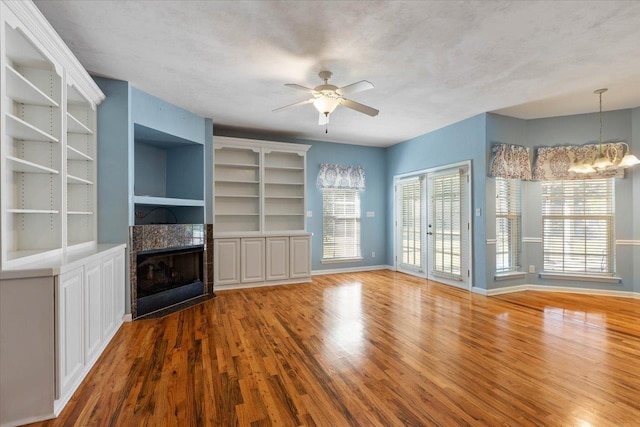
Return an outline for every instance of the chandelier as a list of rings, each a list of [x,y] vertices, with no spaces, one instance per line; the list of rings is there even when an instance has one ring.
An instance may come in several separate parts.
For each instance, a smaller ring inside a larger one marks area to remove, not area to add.
[[[577,156],[568,171],[576,173],[591,173],[601,171],[607,171],[627,168],[635,165],[640,164],[640,160],[630,152],[630,148],[628,144],[624,142],[621,143],[627,148],[625,154],[619,161],[614,149],[614,153],[607,149],[603,149],[602,134],[602,94],[609,89],[603,88],[594,91],[595,94],[599,95],[599,112],[600,132],[597,155],[594,158],[581,161]]]

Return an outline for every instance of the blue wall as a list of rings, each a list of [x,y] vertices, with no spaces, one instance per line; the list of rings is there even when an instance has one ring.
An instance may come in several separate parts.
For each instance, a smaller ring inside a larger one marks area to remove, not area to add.
[[[485,192],[486,163],[487,155],[485,113],[393,146],[386,149],[387,171],[385,182],[387,223],[385,231],[386,241],[387,264],[394,266],[393,209],[393,178],[397,175],[451,164],[471,159],[472,167],[472,213],[477,208],[481,209],[481,217],[473,216],[473,267],[472,282],[474,287],[486,288],[485,257]]]
[[[313,216],[307,219],[307,231],[313,233],[312,242],[312,271],[328,270],[340,268],[357,268],[386,265],[387,256],[386,237],[384,232],[387,221],[386,211],[386,195],[387,191],[385,149],[381,148],[354,145],[276,137],[249,133],[224,130],[216,130],[216,135],[294,143],[312,145],[307,154],[307,202],[306,211],[312,211]],[[352,263],[342,263],[322,264],[322,192],[317,188],[316,181],[321,163],[334,163],[346,165],[359,165],[365,168],[366,189],[361,194],[361,248],[363,261]],[[366,217],[367,210],[375,213],[375,217]],[[375,258],[370,256],[375,252]]]
[[[523,271],[527,271],[530,265],[535,266],[536,274],[528,274],[522,279],[495,282],[495,245],[487,245],[487,281],[490,289],[521,284],[535,284],[553,286],[608,289],[606,290],[638,291],[638,276],[634,269],[639,260],[636,246],[622,244],[616,246],[616,275],[622,278],[622,283],[616,285],[594,282],[557,280],[542,280],[537,273],[543,270],[542,248],[541,191],[541,182],[523,182],[522,193],[522,234],[525,239],[523,246]],[[530,147],[533,156],[534,148],[539,146],[578,145],[598,142],[599,134],[599,124],[598,113],[528,120],[523,120],[491,114],[487,114],[487,140],[490,145],[496,142],[511,143]],[[638,240],[636,229],[638,204],[639,199],[633,194],[639,184],[638,167],[627,171],[624,179],[615,179],[615,209],[616,213],[615,240],[631,240],[633,235]],[[634,144],[632,152],[636,153],[640,152],[637,141],[638,137],[633,128],[633,116],[637,117],[636,110],[622,110],[603,113],[603,141],[624,141]],[[495,239],[495,206],[487,206],[487,238]],[[492,200],[495,195],[495,181],[487,177],[487,200]],[[527,242],[527,237],[537,241]],[[634,215],[626,215],[627,212],[634,212]]]

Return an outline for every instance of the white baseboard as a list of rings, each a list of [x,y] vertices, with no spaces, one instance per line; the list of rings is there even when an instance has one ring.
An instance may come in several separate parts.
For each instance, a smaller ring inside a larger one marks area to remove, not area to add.
[[[123,322],[132,322],[132,314],[128,313],[130,314],[124,314],[122,318]]]
[[[286,285],[291,284],[297,284],[310,283],[312,279],[308,278],[302,278],[298,279],[292,279],[280,281],[258,282],[246,283],[242,283],[223,285],[214,285],[214,291],[234,290],[252,288],[272,286]]]
[[[370,271],[381,270],[394,270],[393,266],[385,265],[377,265],[375,266],[367,266],[357,267],[341,268],[331,269],[315,270],[311,272],[312,276],[319,275],[333,274],[342,273],[349,273]]]
[[[595,295],[640,299],[640,293],[638,292],[596,289],[567,287],[549,286],[544,285],[524,284],[525,285],[520,285],[487,290],[474,288],[473,291],[482,295],[491,296],[516,292],[527,291],[556,292]]]

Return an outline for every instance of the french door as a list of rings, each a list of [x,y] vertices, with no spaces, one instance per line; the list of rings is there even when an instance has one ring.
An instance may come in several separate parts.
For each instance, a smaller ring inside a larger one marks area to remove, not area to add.
[[[469,170],[468,165],[426,172],[397,179],[395,187],[396,223],[395,231],[396,251],[396,269],[404,272],[469,290],[470,276],[470,261]]]

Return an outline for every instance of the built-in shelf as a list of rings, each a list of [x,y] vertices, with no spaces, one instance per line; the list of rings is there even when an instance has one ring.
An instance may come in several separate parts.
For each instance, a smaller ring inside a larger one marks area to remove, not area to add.
[[[93,161],[94,159],[90,156],[75,148],[69,145],[67,145],[67,159],[76,160],[80,160]]]
[[[28,66],[36,68],[51,69],[52,65],[40,51],[34,47],[32,43],[27,40],[24,35],[17,30],[8,26],[5,35],[6,39],[5,43],[6,47],[6,56],[15,62]]]
[[[265,199],[304,199],[304,197],[302,196],[293,196],[295,195],[290,196],[286,196],[284,195],[280,196],[276,195],[271,195],[273,196],[265,196]]]
[[[229,213],[227,214],[223,213],[219,213],[215,215],[219,217],[226,216],[226,217],[245,216],[259,216],[259,214],[257,213]]]
[[[5,115],[6,119],[7,134],[15,139],[34,141],[53,142],[59,142],[59,140],[53,136],[43,131],[21,119],[9,113]]]
[[[257,195],[242,195],[238,194],[234,195],[230,194],[226,195],[222,194],[216,194],[216,197],[219,198],[235,198],[233,199],[242,198],[259,198],[259,196]]]
[[[242,168],[248,168],[255,169],[259,168],[259,165],[255,164],[237,163],[215,163],[216,168],[217,167],[221,167]]]
[[[270,214],[268,213],[264,215],[267,216],[302,216],[305,214],[290,214],[280,213],[276,213]]]
[[[270,181],[272,182],[265,182],[265,185],[280,185],[297,186],[301,186],[305,184],[301,182],[276,182]]]
[[[204,200],[187,199],[171,198],[148,196],[134,196],[134,204],[145,205],[172,206],[180,206],[203,207],[204,205]]]
[[[6,158],[11,164],[11,169],[15,172],[31,173],[50,174],[58,174],[59,172],[51,168],[40,165],[26,160],[11,156],[6,156]]]
[[[261,182],[259,181],[239,180],[231,180],[220,179],[216,180],[216,183],[231,183],[250,184],[258,184]]]
[[[75,133],[89,135],[93,135],[93,131],[78,119],[74,116],[71,113],[67,112],[67,131],[71,133]]]
[[[304,167],[292,167],[274,166],[265,166],[265,169],[274,170],[286,170],[299,171],[304,170]]]
[[[80,184],[93,185],[93,182],[89,180],[85,179],[75,176],[67,174],[67,183],[70,184]]]
[[[6,66],[7,86],[7,95],[15,101],[19,103],[52,107],[58,107],[59,104],[43,92],[15,69],[9,65]]]
[[[67,214],[70,215],[93,215],[94,213],[95,212],[85,211],[67,211]]]
[[[9,213],[20,214],[59,214],[59,210],[52,210],[30,209],[8,209],[5,211]]]

